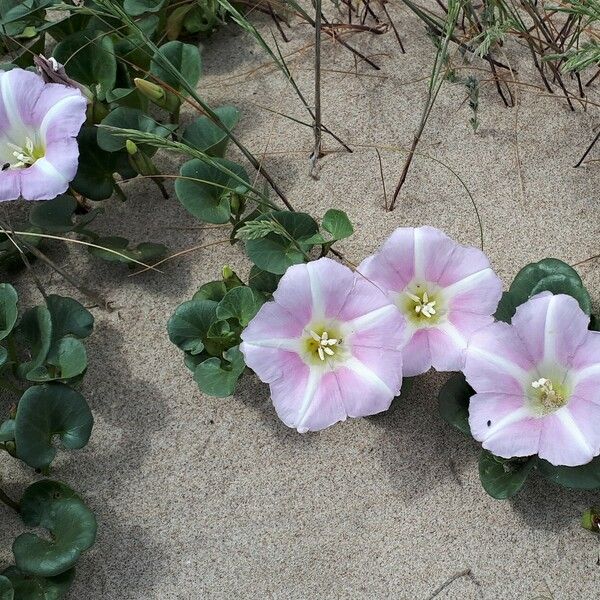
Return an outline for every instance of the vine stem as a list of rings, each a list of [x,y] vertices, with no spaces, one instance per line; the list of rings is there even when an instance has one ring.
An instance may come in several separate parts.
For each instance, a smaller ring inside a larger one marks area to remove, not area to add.
[[[13,500],[1,489],[0,490],[0,501],[18,513],[20,512],[20,507],[18,503]]]
[[[315,77],[314,81],[315,85],[314,96],[315,108],[314,117],[314,147],[311,159],[311,175],[314,179],[318,179],[318,174],[317,163],[322,154],[321,93],[321,19],[322,15],[321,10],[321,0],[315,0],[315,57],[314,61]]]

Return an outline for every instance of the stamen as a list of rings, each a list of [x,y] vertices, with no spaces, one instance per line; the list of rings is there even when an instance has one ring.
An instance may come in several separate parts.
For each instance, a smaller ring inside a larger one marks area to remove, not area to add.
[[[318,346],[311,351],[316,350],[317,355],[321,361],[325,361],[328,356],[333,356],[336,354],[334,347],[341,343],[341,340],[337,338],[329,338],[329,331],[323,331],[321,335],[320,335],[313,330],[309,330],[310,337],[316,342],[318,342]]]
[[[405,291],[406,295],[415,303],[414,310],[417,315],[422,315],[429,319],[436,314],[435,306],[437,301],[435,300],[430,300],[429,294],[425,291],[423,292],[422,297],[407,291]]]

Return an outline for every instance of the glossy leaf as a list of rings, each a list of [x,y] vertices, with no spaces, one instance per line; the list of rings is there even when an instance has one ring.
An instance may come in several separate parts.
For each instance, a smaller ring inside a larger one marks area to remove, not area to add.
[[[0,424],[0,442],[4,443],[8,441],[13,441],[15,436],[15,422],[13,419],[9,419]]]
[[[514,296],[509,292],[503,292],[503,293],[494,316],[498,320],[510,323],[515,313],[517,307]]]
[[[187,126],[183,134],[183,139],[191,146],[207,154],[218,157],[223,157],[228,143],[229,139],[225,131],[211,120],[209,117],[204,116],[197,119]],[[223,106],[213,109],[223,123],[230,131],[235,127],[239,120],[239,112],[234,106]]]
[[[29,465],[35,468],[47,467],[53,460],[56,454],[56,449],[53,444],[53,438],[57,435],[64,447],[70,449],[79,449],[85,446],[89,439],[93,425],[93,417],[86,401],[80,393],[65,385],[57,383],[30,387],[23,395],[18,405],[15,421],[15,438],[17,449],[17,456]]]
[[[495,456],[486,450],[482,450],[479,462],[479,473],[482,486],[489,495],[496,499],[505,499],[514,496],[522,487],[531,471],[536,463],[536,457],[532,457],[521,459],[506,460]]]
[[[201,391],[211,396],[220,397],[224,397],[232,395],[235,389],[238,379],[245,369],[245,364],[243,356],[238,347],[234,347],[224,353],[224,360],[215,357],[207,359],[196,367],[194,374],[194,379],[198,385]]]
[[[44,364],[30,370],[26,376],[28,381],[40,383],[54,381],[64,381],[75,378],[84,373],[87,367],[87,353],[85,347],[80,340],[70,337],[66,337],[53,344]]]
[[[0,600],[14,600],[14,590],[12,585],[10,581],[6,576],[0,575]]]
[[[471,434],[469,423],[468,421],[469,415],[468,411],[470,398],[475,392],[467,382],[462,373],[457,373],[450,377],[450,378],[441,389],[438,396],[438,405],[440,414],[443,419],[454,427],[467,435]]]
[[[103,119],[98,130],[97,141],[100,148],[109,152],[115,152],[125,148],[127,139],[120,135],[114,133],[109,129],[102,127],[116,127],[124,129],[129,129],[159,136],[164,138],[168,136],[174,128],[171,126],[163,126],[155,120],[141,111],[140,109],[127,107],[117,107]],[[147,154],[153,153],[154,150],[144,146],[143,149]]]
[[[18,300],[18,296],[16,291],[11,284],[3,283],[0,286],[0,340],[5,339],[11,332],[17,320],[18,314],[18,309],[17,304]]]
[[[117,66],[113,41],[110,36],[99,31],[85,30],[72,34],[57,44],[53,53],[54,58],[64,66],[69,77],[89,87],[103,101],[107,93],[114,88],[116,82]]]
[[[201,286],[191,299],[194,300],[211,300],[216,302],[220,302],[228,291],[224,281],[220,280],[206,283]]]
[[[224,320],[232,318],[237,320],[243,328],[247,326],[265,301],[265,297],[251,287],[239,286],[228,291],[217,307],[216,312],[217,318]]]
[[[591,309],[591,303],[589,295],[576,271],[572,267],[560,260],[551,258],[547,258],[535,263],[528,264],[517,274],[510,287],[509,291],[516,306],[520,305],[532,296],[545,291],[568,294],[577,299],[583,311],[590,315]]]
[[[180,170],[181,177],[175,181],[175,192],[182,205],[194,216],[202,221],[217,224],[227,223],[231,216],[231,210],[230,201],[232,193],[243,195],[249,190],[237,179],[217,167],[205,163],[197,159],[193,159],[183,164]],[[237,164],[224,159],[215,159],[216,162],[235,174],[244,181],[249,183],[249,178],[244,168]]]
[[[283,274],[289,266],[306,261],[306,254],[310,249],[312,244],[300,241],[317,233],[318,225],[309,214],[285,211],[276,211],[259,216],[255,221],[270,220],[285,230],[285,234],[275,233],[269,233],[263,237],[246,241],[246,251],[249,257],[257,267],[265,271],[276,274]]]
[[[548,462],[540,459],[537,466],[539,473],[547,479],[566,488],[591,490],[600,489],[600,457],[596,457],[590,462],[584,465],[575,467],[555,466]]]
[[[330,209],[325,214],[323,218],[322,225],[323,228],[330,233],[334,240],[340,240],[351,236],[354,232],[353,226],[345,212],[337,209]]]
[[[53,199],[38,203],[34,205],[30,213],[29,220],[31,224],[39,228],[46,233],[50,233],[57,234],[69,232],[76,228],[90,223],[102,209],[96,209],[79,218],[77,223],[74,218],[77,207],[77,203],[71,195],[65,194]]]
[[[248,285],[259,291],[270,294],[276,290],[281,276],[264,271],[253,265],[251,269],[248,281]]]
[[[23,316],[17,330],[20,338],[24,341],[28,348],[31,358],[19,365],[18,372],[21,377],[26,377],[29,372],[41,366],[44,362],[49,353],[52,341],[52,320],[50,312],[45,306],[38,306],[28,310]]]
[[[93,545],[96,535],[96,520],[93,514],[75,492],[62,483],[49,480],[41,480],[28,487],[20,503],[20,514],[25,524],[31,527],[42,527],[50,533],[52,539],[45,539],[31,533],[21,534],[12,545],[17,567],[25,572],[44,577],[53,577],[70,570],[82,554]]]
[[[65,297],[57,295],[48,295],[46,303],[51,315],[53,328],[53,339],[56,340],[60,339],[67,335],[72,335],[79,339],[83,339],[87,337],[92,333],[94,322],[94,317],[81,303],[69,297]]]
[[[161,82],[180,92],[184,91],[180,78],[176,77],[165,61],[171,64],[183,79],[192,87],[196,86],[200,78],[202,61],[200,53],[197,47],[177,41],[170,41],[160,47],[157,53],[152,59],[150,67],[150,72]]]
[[[9,579],[14,589],[14,600],[62,600],[72,584],[74,577],[74,568],[55,577],[50,578],[40,577],[24,573],[14,566],[4,570],[3,575]]]
[[[217,302],[210,300],[192,300],[179,305],[167,324],[167,329],[170,340],[181,349],[194,355],[200,353],[204,350],[205,344],[209,329],[216,319],[216,314]]]

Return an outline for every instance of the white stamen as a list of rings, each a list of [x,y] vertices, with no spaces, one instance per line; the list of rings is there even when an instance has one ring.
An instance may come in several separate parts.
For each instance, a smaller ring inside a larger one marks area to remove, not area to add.
[[[312,330],[310,330],[310,334],[312,338],[316,341],[320,342],[321,341],[321,337],[315,332]]]
[[[318,354],[319,358],[323,361],[325,360],[324,351],[322,346],[319,346],[318,349]]]
[[[425,291],[423,292],[422,297],[407,291],[405,291],[406,295],[415,303],[414,310],[417,315],[421,314],[427,318],[431,318],[432,316],[436,314],[435,306],[437,302],[436,300],[430,300],[429,294]]]
[[[334,355],[334,352],[331,348],[327,347],[323,347],[323,350],[327,355],[332,356]]]
[[[327,356],[334,356],[335,354],[333,347],[339,344],[341,340],[334,338],[329,338],[329,331],[323,331],[321,335],[317,334],[314,330],[309,330],[309,334],[314,341],[318,342],[317,353],[321,361],[325,361]]]

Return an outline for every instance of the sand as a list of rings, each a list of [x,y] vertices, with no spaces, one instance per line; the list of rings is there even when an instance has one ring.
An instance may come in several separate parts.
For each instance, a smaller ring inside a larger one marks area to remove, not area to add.
[[[350,420],[319,433],[299,435],[277,420],[265,386],[248,373],[233,398],[217,399],[201,395],[164,329],[169,315],[203,283],[216,278],[225,263],[246,275],[250,266],[240,249],[223,243],[172,262],[164,272],[131,277],[125,267],[105,264],[74,248],[52,254],[88,285],[102,292],[118,309],[111,314],[95,308],[96,328],[88,343],[89,367],[83,389],[97,419],[90,444],[83,451],[61,454],[53,474],[79,489],[99,516],[98,544],[81,560],[70,599],[117,600],[398,598],[424,600],[451,575],[469,568],[473,575],[457,578],[437,598],[466,600],[521,598],[590,599],[599,596],[598,539],[578,526],[581,512],[598,500],[598,494],[567,491],[534,477],[511,502],[488,498],[478,482],[476,444],[442,422],[437,413],[436,395],[447,374],[422,375],[388,413],[370,419]],[[347,211],[357,233],[340,247],[349,259],[358,262],[398,226],[429,224],[441,228],[462,243],[479,245],[479,231],[472,203],[452,168],[472,194],[482,218],[485,250],[506,286],[522,265],[549,255],[574,264],[598,253],[600,167],[572,168],[592,138],[598,109],[570,111],[564,103],[534,88],[521,88],[519,109],[506,109],[490,83],[482,88],[477,135],[471,129],[463,85],[444,85],[418,151],[437,160],[417,156],[395,212],[386,213],[374,144],[380,146],[388,194],[393,189],[422,109],[433,50],[420,22],[396,5],[392,9],[408,53],[402,55],[392,34],[356,37],[352,42],[382,65],[378,72],[355,62],[348,50],[324,43],[323,121],[355,149],[354,154],[336,153],[324,157],[318,182],[307,176],[312,132],[260,107],[306,119],[306,114],[281,74],[271,68],[250,38],[229,26],[204,43],[204,78],[199,87],[212,104],[232,103],[243,112],[237,134],[263,161],[297,208],[319,217],[331,206]],[[202,230],[174,198],[166,202],[147,181],[127,184],[128,202],[111,201],[96,228],[138,241],[163,241],[176,250],[228,237],[218,230]],[[289,63],[302,89],[311,97],[310,49]],[[508,46],[508,55],[521,80],[540,85],[521,48]],[[599,311],[600,268],[597,260],[578,267]],[[21,529],[16,518],[4,511],[0,545],[3,563],[9,560],[9,543]],[[0,474],[12,477],[6,488],[16,496],[31,479],[30,471],[2,464]],[[297,24],[282,49],[286,55],[310,42],[311,28]],[[38,264],[36,269],[48,290],[81,296]],[[41,301],[27,276],[14,279],[25,304]],[[175,174],[175,161],[168,158],[164,172]],[[263,33],[272,25],[258,18]],[[326,149],[338,147],[326,136]],[[23,207],[10,206],[12,216]]]

